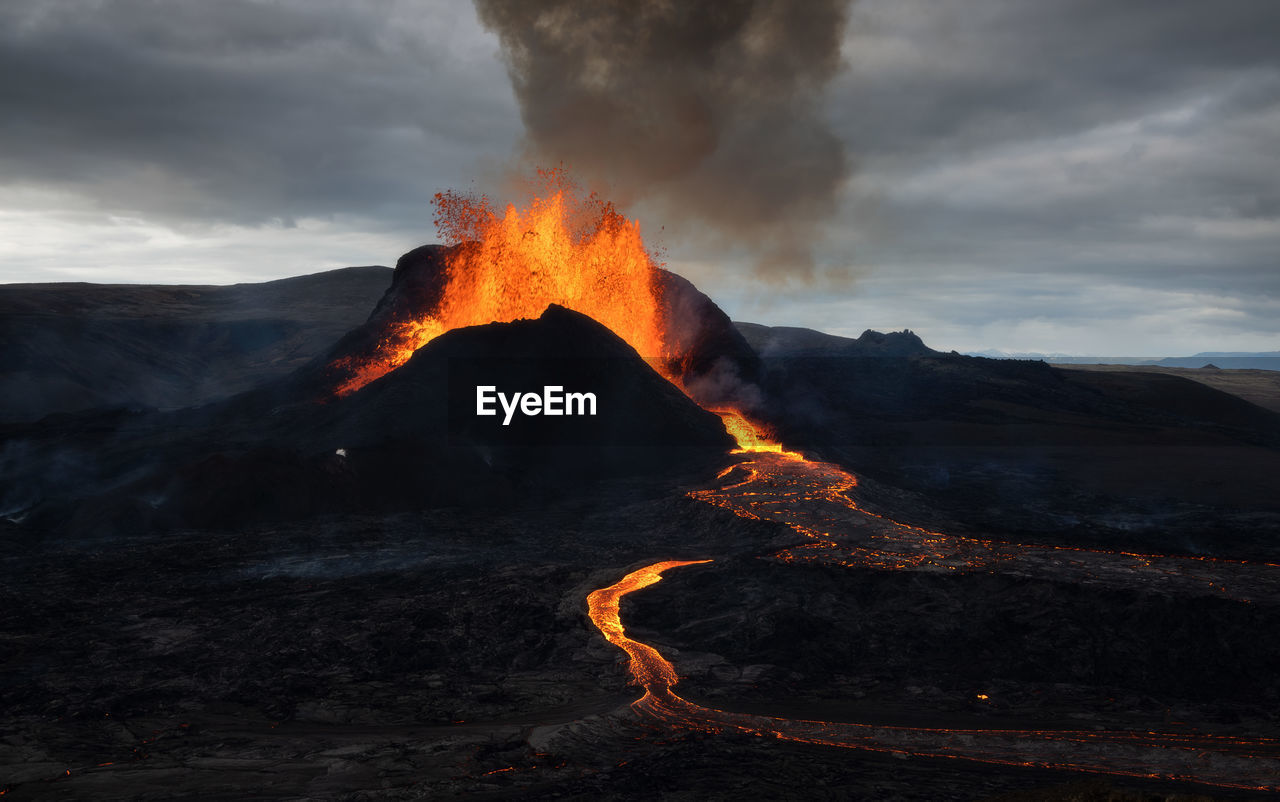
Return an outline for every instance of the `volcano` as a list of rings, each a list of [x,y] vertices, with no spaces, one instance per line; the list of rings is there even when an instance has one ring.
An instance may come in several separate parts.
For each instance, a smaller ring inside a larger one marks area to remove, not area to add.
[[[331,343],[314,342],[243,391],[179,409],[102,408],[3,424],[3,634],[11,647],[1,668],[0,790],[18,797],[145,798],[162,770],[168,796],[215,794],[222,798],[485,793],[580,798],[739,794],[742,781],[785,795],[832,787],[845,796],[927,799],[1012,793],[1070,795],[1083,771],[1099,794],[1274,792],[1280,733],[1256,700],[1273,698],[1280,591],[1280,510],[1275,507],[1280,414],[1179,376],[1066,372],[1044,364],[940,354],[909,332],[839,338],[802,328],[736,325],[705,295],[637,250],[631,227],[608,214],[567,234],[528,215],[482,218],[504,249],[501,275],[471,270],[483,239],[420,247],[402,256],[369,314]],[[529,396],[553,388],[592,395],[594,415],[478,414],[478,389]],[[543,242],[628,251],[631,269],[581,259],[563,282],[548,274]],[[121,382],[145,383],[147,353],[128,347]],[[264,352],[246,345],[238,358],[248,364]],[[198,362],[199,343],[180,344]]]
[[[553,305],[537,318],[451,331],[422,347],[403,366],[354,393],[340,397],[316,396],[317,382],[327,375],[328,356],[263,388],[203,407],[173,412],[113,413],[71,436],[64,418],[11,429],[11,436],[35,452],[74,442],[93,449],[92,464],[70,475],[59,475],[56,462],[28,465],[29,493],[42,499],[29,510],[34,526],[108,535],[123,527],[143,529],[224,526],[346,512],[425,508],[463,504],[490,506],[566,493],[596,479],[642,474],[695,475],[720,462],[733,444],[718,417],[693,403],[610,331],[584,315]],[[509,430],[478,427],[473,412],[477,370],[506,387],[562,386],[592,389],[599,397],[599,414],[564,425],[550,417]],[[334,351],[341,353],[380,322],[376,310],[372,322],[341,341]],[[394,284],[383,304],[394,308],[401,284]]]

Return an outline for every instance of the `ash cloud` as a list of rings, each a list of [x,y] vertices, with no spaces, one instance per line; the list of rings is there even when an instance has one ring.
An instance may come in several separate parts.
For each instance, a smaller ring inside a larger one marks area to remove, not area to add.
[[[841,67],[841,46],[850,0],[791,3],[762,0],[704,3],[561,0],[534,4],[509,0],[474,0],[481,23],[499,36],[523,119],[529,156],[545,164],[565,163],[591,186],[601,186],[624,205],[642,202],[656,209],[667,226],[682,234],[702,231],[717,240],[743,244],[753,252],[760,274],[768,278],[809,278],[813,272],[812,245],[837,209],[839,193],[851,170],[842,142],[829,127],[821,106],[823,90]]]

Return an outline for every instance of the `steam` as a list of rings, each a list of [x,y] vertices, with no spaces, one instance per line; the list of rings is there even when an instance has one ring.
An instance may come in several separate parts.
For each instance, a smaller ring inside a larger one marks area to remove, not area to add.
[[[837,207],[837,194],[851,171],[842,145],[820,114],[821,91],[840,67],[840,43],[850,0],[683,2],[679,0],[552,0],[532,4],[518,0],[475,0],[480,21],[499,35],[524,120],[529,155],[544,164],[564,163],[591,186],[604,186],[620,203],[650,203],[668,226],[686,226],[751,248],[762,276],[808,278],[813,274],[812,244]]]

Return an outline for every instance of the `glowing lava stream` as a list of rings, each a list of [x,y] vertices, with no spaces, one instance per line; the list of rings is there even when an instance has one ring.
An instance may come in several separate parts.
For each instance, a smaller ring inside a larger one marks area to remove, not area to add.
[[[542,194],[522,210],[510,205],[501,215],[484,199],[446,191],[436,196],[437,226],[447,251],[438,303],[390,321],[374,346],[334,362],[335,394],[347,395],[402,365],[425,343],[454,328],[534,317],[555,302],[597,319],[646,357],[659,359],[660,373],[681,386],[681,346],[669,336],[658,265],[643,247],[638,225],[595,196],[581,197],[561,170],[539,171]],[[1161,590],[1228,593],[1239,599],[1280,593],[1275,567],[1218,560],[1014,544],[969,537],[955,537],[897,523],[862,510],[845,494],[857,486],[857,478],[836,466],[807,459],[762,435],[748,419],[734,410],[719,411],[745,459],[721,474],[724,486],[689,493],[692,497],[730,510],[741,517],[781,522],[808,541],[772,556],[783,561],[817,561],[890,570],[986,570],[1088,583],[1158,583]],[[636,708],[663,721],[704,730],[734,729],[798,741],[977,760],[1195,780],[1236,787],[1275,790],[1280,748],[1275,741],[1175,734],[956,730],[901,728],[778,719],[717,711],[692,704],[670,691],[678,680],[673,666],[651,647],[625,637],[617,606],[621,596],[657,582],[666,569],[705,561],[669,561],[650,566],[588,596],[591,617],[606,638],[630,654],[632,674],[646,691]],[[1168,752],[1196,753],[1184,770],[1151,772],[1150,765],[1168,765]]]
[[[861,509],[848,494],[859,486],[856,476],[833,464],[808,459],[798,452],[784,450],[738,412],[719,410],[727,429],[737,439],[741,461],[723,471],[717,478],[724,486],[690,491],[690,497],[731,511],[740,517],[782,523],[806,541],[772,555],[774,559],[789,563],[810,562],[871,569],[940,572],[978,571],[1127,588],[1138,585],[1183,593],[1221,595],[1246,602],[1258,597],[1280,597],[1280,564],[1048,545],[1021,544],[970,536],[958,536],[907,525]]]
[[[646,689],[675,685],[678,680],[674,667],[654,648],[628,638],[620,621],[619,603],[622,596],[659,582],[662,574],[666,569],[710,562],[710,560],[691,561],[667,561],[654,564],[629,574],[613,585],[592,592],[587,598],[589,616],[607,640],[627,652],[631,660],[629,669],[634,679]]]
[[[613,585],[593,591],[587,598],[589,616],[606,639],[630,655],[629,669],[635,682],[644,688],[644,696],[632,704],[635,710],[676,728],[715,733],[733,731],[805,743],[929,757],[944,757],[998,764],[1093,772],[1145,778],[1190,781],[1227,787],[1263,791],[1280,791],[1280,740],[1176,733],[1039,730],[995,730],[898,727],[787,719],[731,712],[700,706],[677,695],[672,689],[679,679],[674,667],[655,648],[627,637],[618,612],[621,597],[660,581],[665,570],[712,561],[706,560],[659,562],[630,573]]]

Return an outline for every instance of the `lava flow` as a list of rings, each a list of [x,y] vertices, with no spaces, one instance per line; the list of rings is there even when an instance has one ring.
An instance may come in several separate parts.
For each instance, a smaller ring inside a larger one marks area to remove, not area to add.
[[[654,584],[670,569],[709,561],[663,561],[629,573],[613,585],[592,592],[587,598],[589,615],[606,639],[628,653],[632,678],[646,691],[633,708],[672,727],[714,733],[731,731],[812,744],[931,757],[956,758],[988,763],[1103,773],[1144,778],[1193,781],[1225,787],[1265,791],[1280,791],[1280,740],[1172,733],[1045,730],[997,730],[900,727],[789,719],[730,712],[704,707],[682,698],[672,690],[679,680],[673,665],[653,647],[627,637],[619,616],[620,597]]]
[[[714,412],[721,417],[727,431],[735,440],[737,447],[732,453],[736,454],[753,453],[769,453],[776,454],[791,460],[803,460],[803,456],[797,452],[785,451],[781,444],[769,439],[766,433],[762,431],[759,425],[752,422],[742,413],[733,409],[715,409]]]
[[[1276,593],[1279,566],[1235,561],[1015,544],[975,538],[962,538],[904,525],[862,510],[846,495],[858,486],[856,477],[840,468],[781,448],[740,413],[721,410],[726,426],[736,438],[743,460],[719,474],[727,483],[717,489],[693,491],[690,496],[730,510],[742,517],[785,523],[807,542],[772,556],[783,561],[820,561],[885,570],[989,570],[1131,586],[1136,581],[1155,580],[1165,589],[1181,584],[1185,590],[1239,594]],[[735,731],[807,743],[1001,764],[1085,771],[1146,778],[1185,780],[1248,790],[1280,790],[1280,740],[1181,733],[918,728],[788,719],[723,711],[691,703],[671,690],[679,681],[673,665],[653,647],[627,638],[619,616],[619,597],[656,583],[665,570],[704,561],[663,561],[631,573],[612,586],[595,591],[588,598],[589,615],[605,637],[631,655],[631,676],[646,691],[633,708],[670,726],[710,732]]]
[[[692,491],[690,497],[730,510],[741,517],[783,523],[803,539],[800,544],[772,555],[783,562],[813,562],[885,570],[911,570],[941,572],[982,571],[1117,587],[1156,583],[1165,591],[1220,595],[1240,601],[1280,595],[1280,564],[1048,545],[1027,545],[977,537],[957,536],[903,524],[860,508],[850,495],[858,486],[857,478],[842,468],[782,449],[739,413],[721,412],[728,429],[737,439],[742,460],[719,474],[724,486]]]
[[[678,679],[673,666],[652,647],[627,638],[620,620],[619,604],[622,596],[660,581],[662,573],[667,569],[689,565],[705,563],[711,560],[669,561],[661,562],[631,573],[614,585],[592,592],[587,599],[589,616],[607,640],[627,652],[630,657],[630,673],[646,689],[653,687],[666,687],[676,684]]]
[[[582,200],[560,171],[539,172],[547,190],[522,210],[509,205],[500,217],[485,200],[449,192],[436,195],[437,224],[448,249],[440,294],[434,306],[391,324],[372,353],[339,361],[339,395],[352,392],[406,362],[419,347],[453,328],[536,317],[552,302],[591,316],[625,340],[642,356],[659,358],[658,369],[679,387],[683,383],[671,367],[687,355],[670,352],[658,283],[659,269],[642,244],[638,226],[594,195]],[[971,537],[957,537],[901,524],[861,509],[849,494],[857,489],[857,477],[834,465],[811,460],[771,439],[737,409],[716,410],[738,444],[739,462],[721,473],[722,486],[690,492],[692,497],[730,510],[741,517],[781,522],[801,537],[801,543],[771,556],[783,562],[811,561],[885,570],[958,571],[984,570],[1073,581],[1131,586],[1136,582],[1159,581],[1162,588],[1226,594],[1241,600],[1278,591],[1276,566],[1219,560],[1047,546],[1029,546]],[[627,637],[618,613],[620,597],[658,582],[665,570],[708,561],[660,561],[588,596],[589,615],[606,639],[630,655],[630,672],[645,691],[635,709],[670,725],[706,731],[734,730],[801,742],[981,761],[1187,780],[1248,789],[1280,790],[1280,743],[1275,740],[1176,734],[1075,731],[927,729],[782,719],[721,711],[692,704],[671,691],[679,679],[673,666],[656,649]]]

